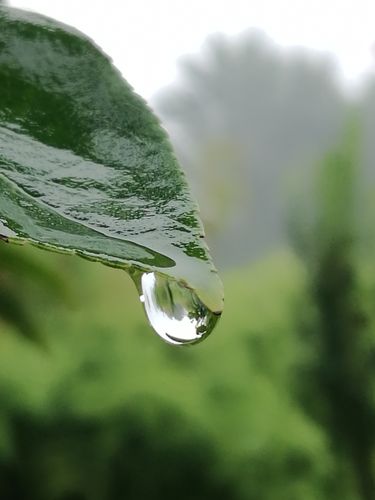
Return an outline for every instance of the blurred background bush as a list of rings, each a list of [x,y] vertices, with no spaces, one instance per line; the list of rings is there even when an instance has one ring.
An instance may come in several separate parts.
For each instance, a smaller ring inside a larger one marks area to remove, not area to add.
[[[134,286],[125,273],[71,257],[46,253],[29,247],[11,247],[0,240],[0,498],[6,500],[114,500],[126,499],[350,500],[375,499],[375,262],[374,258],[375,182],[375,81],[368,81],[362,94],[348,97],[327,60],[307,51],[283,52],[263,37],[250,32],[234,39],[218,35],[208,39],[200,55],[183,60],[180,81],[158,94],[152,103],[168,130],[200,204],[210,246],[222,272],[226,290],[226,309],[218,328],[208,341],[193,348],[177,348],[163,344],[147,325]]]

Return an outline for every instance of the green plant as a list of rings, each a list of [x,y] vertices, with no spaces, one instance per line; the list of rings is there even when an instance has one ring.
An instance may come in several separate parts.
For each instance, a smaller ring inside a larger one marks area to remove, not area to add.
[[[134,93],[105,55],[86,37],[75,30],[39,15],[3,6],[0,11],[0,191],[0,235],[10,243],[27,242],[45,249],[71,253],[129,271],[142,294],[141,275],[155,272],[154,299],[157,303],[163,288],[171,297],[172,303],[166,314],[177,323],[184,306],[189,322],[196,321],[196,333],[191,340],[199,340],[210,333],[223,307],[222,286],[203,240],[204,234],[195,203],[191,199],[184,176],[179,167],[165,133],[142,99]],[[162,300],[160,310],[167,306]]]

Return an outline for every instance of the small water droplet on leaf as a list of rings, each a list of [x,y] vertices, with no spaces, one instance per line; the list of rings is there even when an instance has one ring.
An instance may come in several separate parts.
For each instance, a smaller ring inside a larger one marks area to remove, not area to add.
[[[140,292],[140,299],[143,304],[148,319],[155,332],[167,343],[178,345],[194,344],[203,340],[210,334],[220,317],[220,313],[215,313],[211,311],[203,304],[194,291],[187,287],[184,283],[157,273],[150,272],[141,274],[138,285]]]

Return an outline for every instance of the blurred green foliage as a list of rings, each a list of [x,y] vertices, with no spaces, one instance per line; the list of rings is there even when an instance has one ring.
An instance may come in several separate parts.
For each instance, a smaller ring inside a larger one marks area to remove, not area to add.
[[[363,227],[366,223],[366,217],[356,209],[361,205],[365,210],[366,216],[371,218],[371,206],[357,200],[364,191],[360,181],[362,173],[359,153],[362,142],[356,126],[351,123],[346,133],[345,139],[339,148],[327,155],[316,175],[314,215],[310,219],[311,225],[302,238],[297,238],[301,253],[307,265],[311,304],[314,312],[313,319],[302,318],[304,339],[309,349],[310,360],[304,364],[305,375],[301,377],[299,390],[304,407],[326,430],[335,449],[338,462],[348,465],[356,479],[361,498],[373,500],[375,493],[375,481],[373,460],[375,429],[375,411],[373,393],[375,342],[373,327],[371,300],[373,296],[374,274],[365,275],[369,268],[365,263],[371,258],[364,252]],[[365,276],[367,284],[372,290],[369,295],[362,282]]]
[[[248,270],[228,276],[226,313],[215,335],[197,349],[178,349],[162,344],[146,323],[133,285],[124,273],[64,256],[50,255],[46,259],[68,279],[78,300],[74,307],[45,307],[41,294],[30,295],[41,333],[48,343],[48,349],[44,350],[16,335],[13,325],[2,323],[0,374],[1,424],[0,430],[1,486],[5,498],[55,499],[72,498],[101,499],[134,498],[315,498],[317,490],[321,499],[332,471],[332,457],[323,431],[304,414],[290,390],[300,349],[294,313],[305,285],[303,269],[289,252],[280,252]],[[19,250],[32,259],[39,257],[39,252],[25,247]]]

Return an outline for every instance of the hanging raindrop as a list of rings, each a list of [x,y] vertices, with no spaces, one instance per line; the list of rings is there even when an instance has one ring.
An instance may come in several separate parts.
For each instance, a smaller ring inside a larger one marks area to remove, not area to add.
[[[156,332],[162,339],[171,344],[180,345],[193,344],[201,341],[207,337],[212,331],[222,312],[215,313],[211,311],[200,301],[195,292],[180,282],[157,273],[151,272],[141,274],[139,288],[141,292],[140,299],[143,304],[146,314],[151,325]]]

